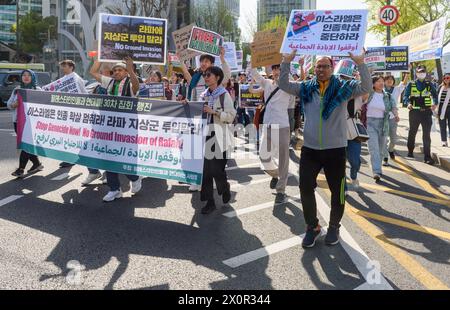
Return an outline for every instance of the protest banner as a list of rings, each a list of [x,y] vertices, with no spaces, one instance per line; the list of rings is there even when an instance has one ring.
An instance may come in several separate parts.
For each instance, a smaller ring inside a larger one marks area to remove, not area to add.
[[[166,65],[166,60],[167,42],[166,38],[167,26],[167,19],[139,17],[108,14],[101,13],[99,16],[99,35],[100,39],[98,49],[99,61],[104,62],[114,62],[121,61],[127,56],[132,58],[135,63]]]
[[[375,71],[409,71],[409,55],[407,46],[388,46],[384,47],[376,47],[368,48],[366,53],[365,62],[369,67]]]
[[[148,98],[155,98],[153,99],[160,98],[165,98],[165,96],[164,83],[160,82],[155,82],[157,83],[150,83],[140,84],[139,93],[139,97]]]
[[[279,28],[273,30],[263,31],[255,33],[253,43],[251,43],[251,61],[253,67],[262,67],[275,64],[280,64],[282,59],[282,55],[279,51],[283,40],[284,29]]]
[[[223,46],[225,50],[225,59],[230,68],[231,73],[232,72],[238,72],[239,70],[237,60],[236,50],[236,46],[234,42],[225,42],[224,41]],[[222,63],[221,62],[220,57],[216,57],[215,60],[215,65],[221,67]]]
[[[82,92],[75,78],[75,74],[71,72],[71,74],[65,76],[61,78],[42,87],[42,90],[46,91],[57,92],[78,93]]]
[[[189,40],[188,49],[194,51],[198,52],[202,54],[208,54],[214,56],[220,56],[221,49],[220,48],[223,44],[223,37],[220,35],[214,32],[194,26],[192,29],[191,35]]]
[[[364,45],[367,28],[368,14],[368,10],[328,10],[324,11],[318,10],[292,10],[287,28],[285,32],[281,49],[281,53],[291,53],[295,48],[300,55],[332,55],[337,56],[346,55],[350,52],[361,55]]]
[[[239,103],[241,108],[254,108],[259,105],[264,103],[263,102],[263,98],[261,93],[256,94],[250,93],[250,85],[248,84],[240,84],[239,91]],[[260,86],[258,84],[254,84],[253,87],[255,89],[259,89]]]
[[[446,16],[437,20],[397,36],[392,39],[392,46],[409,46],[409,61],[412,62],[441,58],[443,53],[443,47],[444,35],[446,27]]]
[[[176,51],[182,62],[184,62],[193,58],[199,54],[198,52],[194,51],[188,49],[189,41],[193,27],[195,27],[195,24],[192,24],[173,32],[172,35],[176,47]]]
[[[85,166],[123,174],[138,175],[163,179],[168,179],[200,185],[202,180],[203,164],[203,148],[205,141],[204,129],[207,121],[202,118],[203,103],[182,105],[174,101],[162,101],[138,98],[80,94],[64,94],[21,89],[19,95],[18,125],[17,146],[28,153]]]
[[[236,54],[238,70],[239,72],[243,70],[243,51],[241,50],[237,51],[236,50]]]

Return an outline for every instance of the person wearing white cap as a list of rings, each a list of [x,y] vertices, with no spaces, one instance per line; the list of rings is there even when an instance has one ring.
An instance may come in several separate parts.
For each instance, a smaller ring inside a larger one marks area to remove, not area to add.
[[[90,73],[97,81],[101,83],[103,87],[107,89],[107,95],[133,97],[139,92],[139,81],[137,76],[134,71],[133,65],[133,61],[130,57],[125,58],[126,63],[122,62],[118,62],[112,67],[113,75],[112,77],[107,77],[98,73],[101,64],[96,60],[91,68]],[[106,173],[107,183],[110,188],[110,190],[103,199],[106,203],[122,197],[122,192],[120,187],[119,174],[107,171]],[[131,193],[135,194],[141,190],[142,186],[142,178],[135,175],[127,175],[127,177],[131,182]]]

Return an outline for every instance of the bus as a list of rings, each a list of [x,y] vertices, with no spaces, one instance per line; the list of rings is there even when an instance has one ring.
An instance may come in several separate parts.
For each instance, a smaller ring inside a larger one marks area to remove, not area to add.
[[[28,69],[39,72],[44,72],[45,70],[45,65],[42,63],[16,63],[0,62],[0,71],[9,71],[24,70]]]

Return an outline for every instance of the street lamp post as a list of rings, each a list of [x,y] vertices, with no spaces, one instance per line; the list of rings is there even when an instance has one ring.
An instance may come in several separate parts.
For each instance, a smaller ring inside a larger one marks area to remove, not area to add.
[[[20,57],[20,41],[19,26],[20,8],[20,0],[17,0],[16,3],[16,55],[17,53],[16,57]]]

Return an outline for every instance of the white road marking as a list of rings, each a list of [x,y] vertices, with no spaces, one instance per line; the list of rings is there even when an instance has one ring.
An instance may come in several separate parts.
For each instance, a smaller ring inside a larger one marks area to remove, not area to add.
[[[19,199],[23,197],[25,195],[13,195],[8,197],[7,197],[1,200],[0,201],[0,207],[12,202]]]
[[[255,185],[263,183],[268,182],[273,179],[270,176],[269,178],[265,178],[257,180],[247,182],[243,183],[235,183],[231,185],[231,188],[234,189],[247,186]],[[293,176],[291,173],[289,176],[289,178]]]
[[[259,249],[245,253],[241,255],[228,259],[223,261],[224,264],[232,268],[236,268],[249,263],[255,261],[259,259],[285,250],[296,246],[301,245],[304,235],[304,234],[300,236],[296,236],[286,240],[281,241]]]
[[[230,171],[235,170],[248,168],[253,167],[260,167],[260,163],[253,163],[251,164],[244,165],[240,166],[236,166],[228,167],[227,166],[226,171]]]
[[[230,218],[237,217],[246,214],[262,210],[268,208],[274,207],[275,206],[274,201],[270,201],[270,202],[260,204],[245,208],[232,211],[224,213],[223,216]],[[292,197],[295,199],[289,198],[291,199],[287,199],[285,203],[292,203],[297,204],[295,203],[299,202],[300,196],[295,196],[297,197]]]
[[[50,179],[53,181],[59,181],[67,179],[74,175],[73,173],[67,173],[67,172]]]

